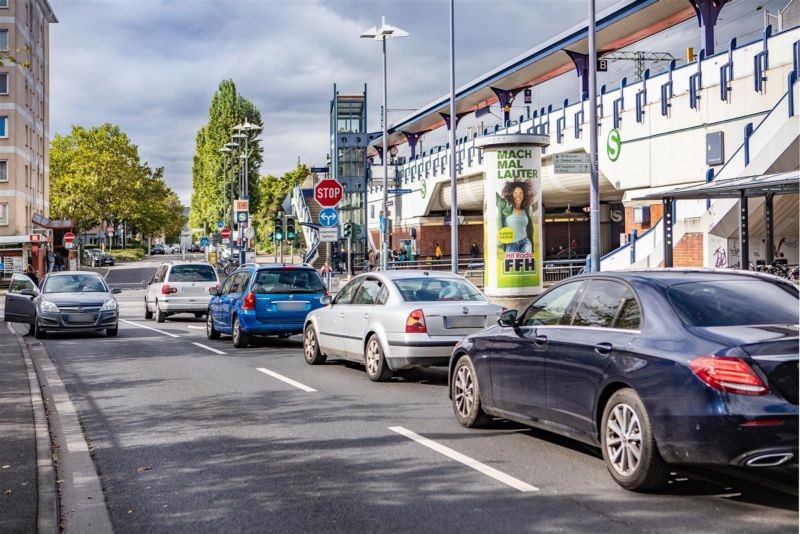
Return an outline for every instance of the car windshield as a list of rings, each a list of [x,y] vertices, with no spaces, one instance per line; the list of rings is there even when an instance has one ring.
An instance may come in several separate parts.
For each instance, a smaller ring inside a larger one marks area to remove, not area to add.
[[[108,291],[106,286],[101,277],[94,275],[73,274],[75,275],[65,275],[49,276],[46,280],[41,293],[70,293],[93,292],[104,292]]]
[[[258,271],[251,288],[252,292],[258,294],[285,293],[317,293],[326,291],[323,281],[315,271],[307,269],[271,269]]]
[[[173,266],[169,275],[169,281],[174,282],[216,282],[217,278],[214,269],[209,265],[199,264],[201,265],[177,265]]]
[[[757,279],[736,279],[684,283],[671,286],[668,290],[668,296],[672,305],[687,324],[700,327],[710,327],[779,324],[798,324],[798,290],[792,285]]]
[[[467,281],[453,278],[419,277],[421,278],[412,278],[393,280],[394,285],[398,288],[405,302],[458,301],[485,301],[484,297],[479,290]]]

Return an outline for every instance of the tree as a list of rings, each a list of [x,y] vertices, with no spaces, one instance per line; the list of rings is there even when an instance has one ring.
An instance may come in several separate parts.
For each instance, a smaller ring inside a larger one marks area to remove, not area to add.
[[[228,220],[230,215],[230,155],[225,155],[218,150],[231,141],[234,126],[246,121],[259,126],[263,125],[260,112],[252,102],[237,93],[233,80],[223,80],[213,97],[209,110],[209,122],[198,130],[192,171],[193,189],[191,198],[190,223],[192,227],[215,228],[218,220]],[[260,202],[258,183],[259,169],[261,165],[263,150],[259,141],[251,134],[248,153],[248,177],[250,206],[251,212],[255,212]],[[238,156],[234,173],[235,186],[238,185],[238,163]],[[241,194],[236,186],[235,196]],[[223,209],[223,198],[227,199],[226,205]]]
[[[178,196],[165,184],[163,168],[152,169],[140,160],[137,147],[118,126],[105,123],[98,127],[86,128],[74,125],[69,135],[56,135],[51,144],[50,158],[51,214],[56,217],[72,219],[78,232],[100,224],[123,225],[148,236],[185,224]]]
[[[258,192],[260,199],[260,204],[253,214],[254,223],[260,243],[267,243],[269,234],[274,228],[274,220],[286,196],[291,193],[294,187],[302,184],[311,173],[309,167],[305,165],[298,165],[294,170],[286,172],[279,178],[269,175],[262,177],[258,183]]]

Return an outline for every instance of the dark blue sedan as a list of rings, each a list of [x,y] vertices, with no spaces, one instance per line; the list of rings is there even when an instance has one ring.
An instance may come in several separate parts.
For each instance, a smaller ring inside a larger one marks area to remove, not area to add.
[[[642,272],[595,273],[571,278],[549,289],[520,311],[505,311],[498,325],[464,339],[455,349],[449,364],[450,392],[456,418],[467,428],[486,424],[492,415],[543,428],[601,448],[610,475],[624,488],[641,491],[656,489],[667,481],[669,464],[716,464],[758,467],[797,464],[798,424],[798,288],[776,277],[732,271],[662,270]]]
[[[303,332],[306,317],[309,312],[324,305],[319,301],[327,292],[323,282],[316,270],[310,266],[262,265],[246,264],[232,273],[219,288],[212,288],[207,318],[207,338],[218,339],[222,333],[232,335],[234,347],[246,347],[254,335],[275,335],[286,337]]]

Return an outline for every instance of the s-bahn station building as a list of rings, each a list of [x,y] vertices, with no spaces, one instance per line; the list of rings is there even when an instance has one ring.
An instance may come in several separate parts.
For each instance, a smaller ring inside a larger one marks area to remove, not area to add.
[[[627,0],[596,16],[598,56],[615,71],[598,75],[598,163],[600,188],[601,270],[670,266],[739,267],[781,259],[792,265],[798,264],[798,182],[800,178],[800,84],[800,0],[791,0],[773,12],[755,13],[754,3],[743,0]],[[487,292],[501,295],[504,275],[535,273],[537,280],[520,283],[535,293],[545,284],[571,273],[571,264],[583,266],[589,250],[589,175],[581,165],[589,153],[588,23],[581,23],[456,89],[456,118],[449,117],[449,94],[388,125],[390,154],[382,154],[382,136],[365,133],[366,113],[355,124],[357,131],[332,119],[331,169],[357,168],[365,157],[364,192],[348,187],[353,212],[369,229],[359,235],[357,252],[380,248],[380,219],[383,202],[382,156],[389,158],[389,220],[391,249],[404,249],[403,257],[414,260],[434,257],[436,243],[450,256],[450,149],[446,141],[449,128],[457,127],[457,213],[460,256],[468,263],[475,243],[486,265]],[[674,47],[688,34],[686,58],[648,52],[663,43]],[[741,20],[738,25],[719,26],[724,17]],[[335,91],[332,111],[340,98],[352,98]],[[309,231],[312,253],[316,245],[313,233]]]

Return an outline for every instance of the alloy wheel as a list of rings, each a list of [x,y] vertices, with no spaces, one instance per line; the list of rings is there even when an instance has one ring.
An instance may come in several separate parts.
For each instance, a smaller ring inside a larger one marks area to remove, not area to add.
[[[372,376],[377,375],[381,357],[380,350],[377,339],[373,338],[368,343],[366,354],[366,369],[368,374]]]
[[[233,329],[233,333],[232,335],[234,343],[237,344],[239,343],[241,335],[240,324],[238,318],[234,318]]]
[[[209,337],[211,336],[213,331],[212,318],[210,312],[207,317],[206,325],[207,335]]]
[[[615,406],[609,414],[605,430],[605,441],[607,454],[611,465],[616,472],[624,476],[629,476],[635,472],[639,465],[642,453],[642,432],[640,420],[631,406],[622,403]]]
[[[305,357],[307,361],[311,361],[315,358],[316,352],[316,341],[314,332],[312,327],[306,329],[304,340],[304,351]]]
[[[473,410],[474,400],[474,384],[472,375],[468,366],[464,365],[457,370],[454,388],[454,398],[457,411],[464,418],[468,418]]]

